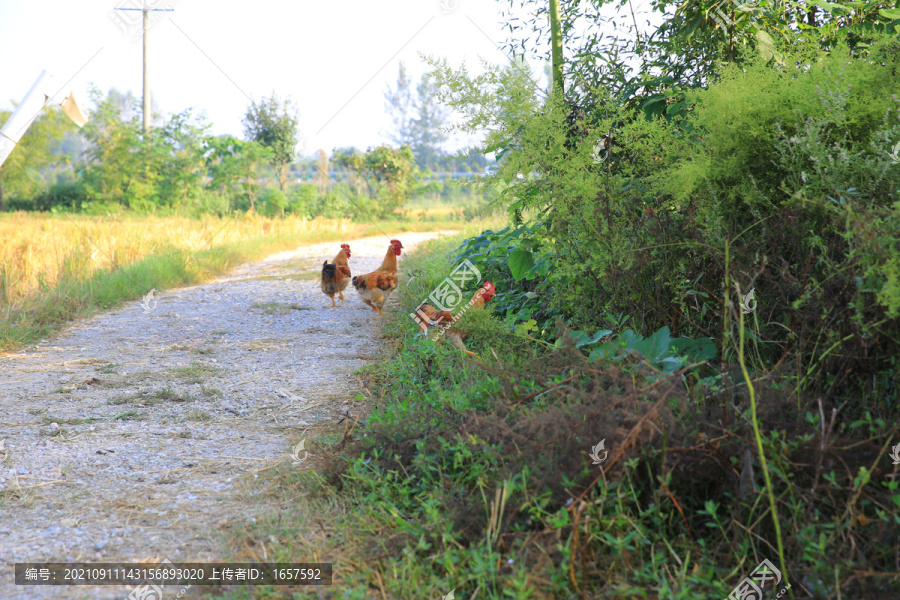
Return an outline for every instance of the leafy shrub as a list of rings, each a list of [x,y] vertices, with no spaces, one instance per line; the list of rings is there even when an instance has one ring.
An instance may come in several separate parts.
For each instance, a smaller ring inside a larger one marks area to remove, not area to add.
[[[77,211],[81,210],[83,203],[89,200],[88,192],[84,185],[80,182],[69,182],[65,183],[59,183],[51,185],[47,190],[36,195],[34,199],[34,206],[39,210],[68,210]]]
[[[5,199],[6,210],[11,212],[16,211],[29,211],[36,210],[34,199],[28,198],[11,197]]]
[[[88,215],[96,215],[100,216],[113,215],[117,215],[123,213],[124,209],[122,205],[116,202],[108,202],[97,200],[93,200],[84,203],[82,209],[82,213]]]
[[[283,216],[284,212],[288,205],[288,198],[286,194],[278,189],[266,188],[260,195],[258,202],[259,210],[260,214],[271,217],[279,216]]]
[[[207,190],[200,188],[193,188],[184,202],[182,207],[184,212],[193,217],[198,218],[203,215],[212,214],[220,217],[229,213],[231,209],[231,203],[229,198],[225,195],[211,190]]]
[[[296,215],[310,217],[314,216],[311,211],[316,198],[316,186],[308,184],[301,184],[291,187],[288,191],[288,200],[289,212]]]

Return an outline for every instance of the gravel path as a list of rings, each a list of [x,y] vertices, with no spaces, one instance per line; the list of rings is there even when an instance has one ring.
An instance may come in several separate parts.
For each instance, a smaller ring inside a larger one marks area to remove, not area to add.
[[[0,357],[0,599],[64,599],[119,600],[128,596],[129,587],[14,586],[12,565],[17,562],[220,561],[229,553],[220,546],[221,526],[254,518],[266,506],[245,501],[252,492],[246,481],[255,472],[290,459],[289,453],[308,425],[346,412],[357,383],[352,374],[377,353],[378,317],[348,285],[345,306],[334,309],[318,287],[321,263],[337,254],[339,242],[300,247],[239,268],[210,283],[166,292],[74,324],[52,339],[18,353]],[[387,248],[389,237],[350,240],[354,275],[377,269]],[[406,251],[440,233],[398,234]],[[397,305],[398,289],[386,306]]]

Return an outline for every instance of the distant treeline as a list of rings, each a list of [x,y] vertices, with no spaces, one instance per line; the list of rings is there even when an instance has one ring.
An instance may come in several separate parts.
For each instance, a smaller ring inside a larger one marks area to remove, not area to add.
[[[98,89],[91,90],[93,108],[88,124],[80,131],[51,106],[35,121],[0,172],[0,210],[68,211],[101,214],[125,211],[160,214],[225,214],[235,210],[253,210],[268,214],[367,219],[397,214],[406,202],[415,199],[471,205],[484,203],[483,195],[448,182],[483,174],[489,162],[482,153],[454,157],[442,150],[444,117],[433,104],[433,94],[420,86],[420,100],[407,97],[401,105],[387,107],[402,115],[393,138],[396,147],[384,145],[363,151],[353,148],[306,151],[297,125],[296,106],[273,95],[251,104],[244,117],[244,140],[229,135],[211,136],[209,124],[190,109],[167,117],[156,115],[151,128],[145,132],[136,99],[112,89],[105,97]],[[398,89],[410,91],[402,66]],[[5,121],[10,113],[0,111],[0,121]],[[417,119],[412,116],[415,110],[424,111]]]

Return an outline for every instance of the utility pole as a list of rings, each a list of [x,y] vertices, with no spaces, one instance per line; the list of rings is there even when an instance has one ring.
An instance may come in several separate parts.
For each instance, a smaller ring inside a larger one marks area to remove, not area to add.
[[[148,53],[148,42],[149,24],[148,20],[149,14],[149,10],[143,10],[142,20],[143,30],[143,55],[142,59],[143,65],[143,121],[145,134],[149,132],[151,119],[151,106],[149,82],[147,59]]]
[[[175,9],[167,8],[161,9],[149,8],[145,5],[141,8],[117,8],[114,10],[129,11],[142,11],[143,51],[143,123],[145,133],[149,132],[151,120],[151,107],[150,92],[148,70],[148,48],[149,12],[173,12]]]

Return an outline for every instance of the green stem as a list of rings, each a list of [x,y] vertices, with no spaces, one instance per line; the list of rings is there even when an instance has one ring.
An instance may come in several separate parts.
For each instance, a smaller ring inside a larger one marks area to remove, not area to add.
[[[775,531],[781,569],[784,576],[784,583],[788,584],[788,575],[785,563],[782,539],[775,498],[764,452],[763,443],[758,421],[755,391],[744,360],[744,323],[743,310],[739,315],[739,349],[738,358],[750,397],[752,414],[752,423],[760,460],[761,467],[766,484]],[[793,600],[793,590],[790,590],[791,597]],[[726,256],[727,258],[728,247],[726,243]],[[740,288],[737,292],[740,296]]]
[[[551,35],[552,66],[553,76],[553,92],[562,96],[564,92],[562,39],[560,17],[560,7],[559,0],[550,0],[549,11]]]
[[[723,303],[723,330],[722,347],[721,366],[724,371],[729,334],[729,275],[730,253],[730,238],[725,237],[725,267],[724,280]]]

